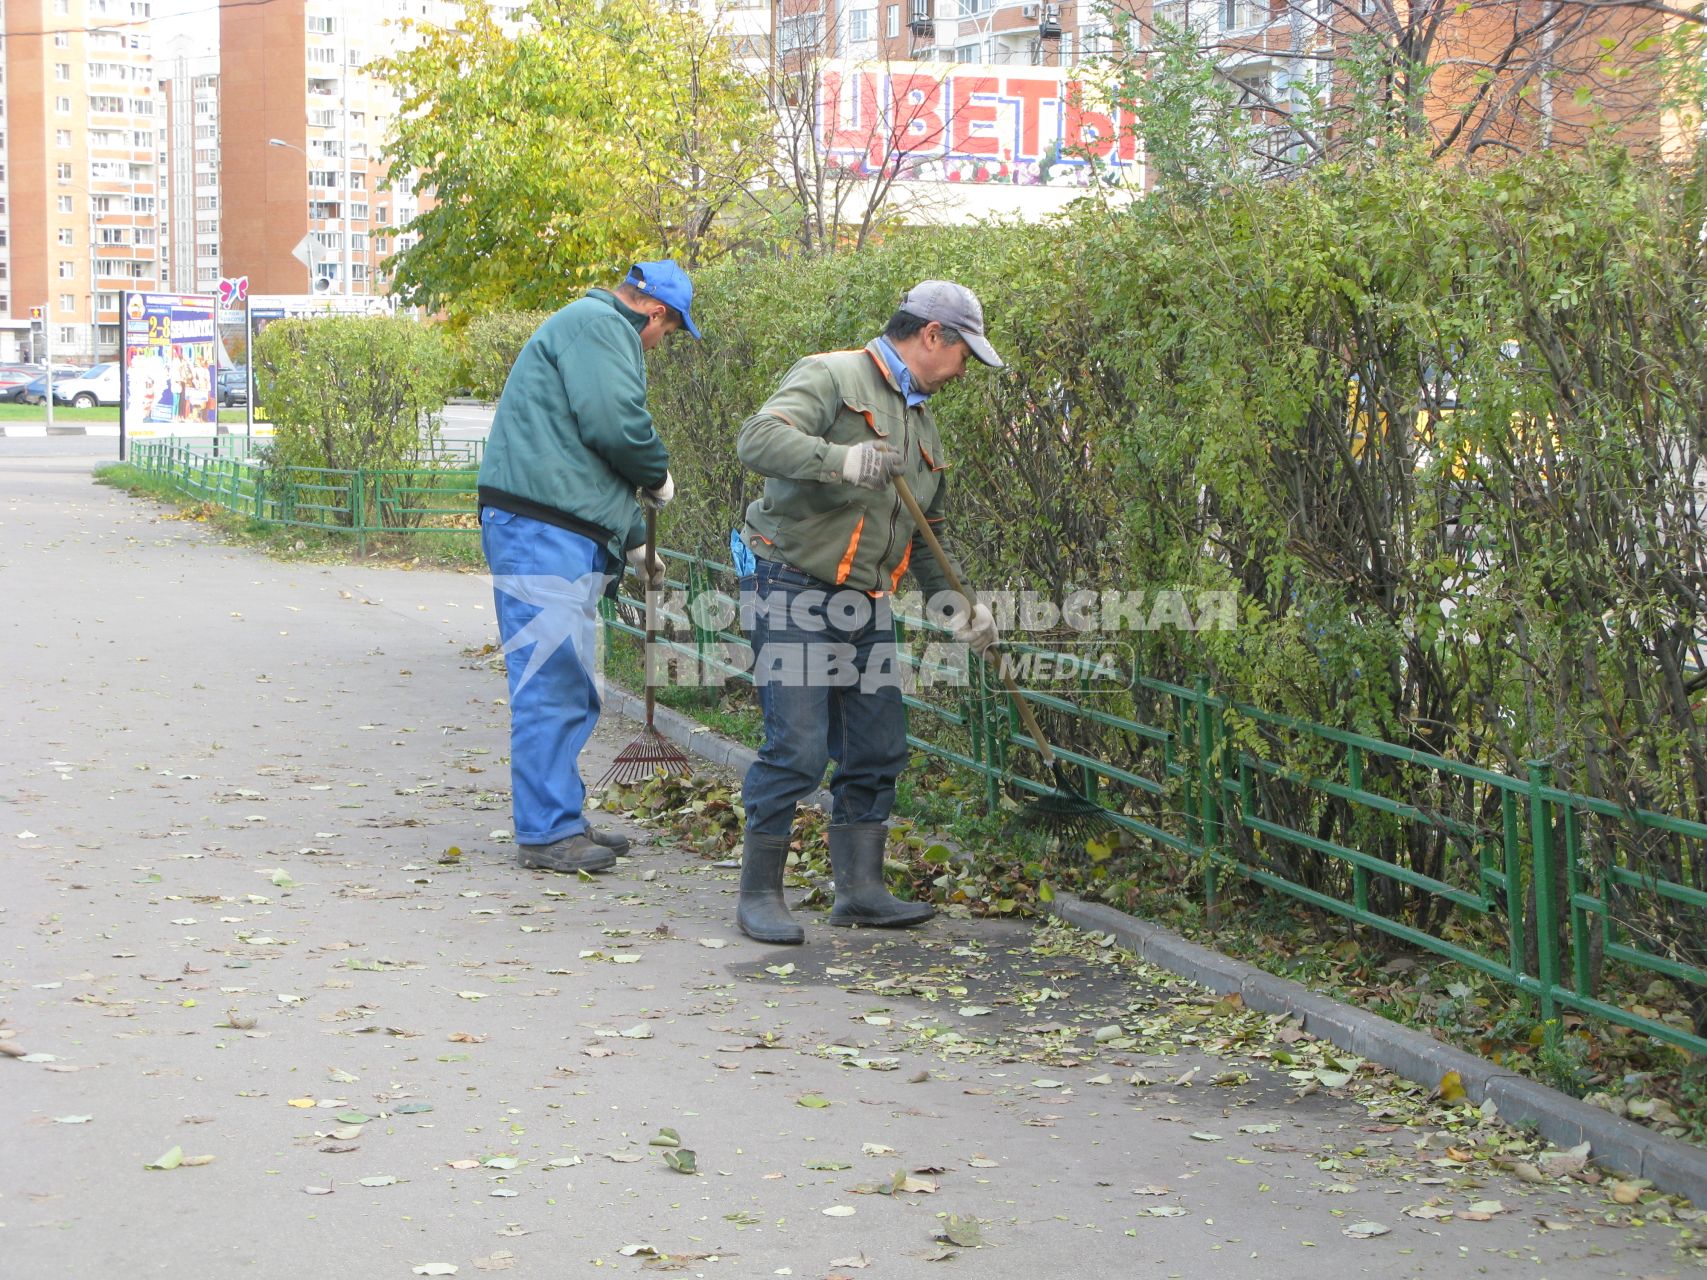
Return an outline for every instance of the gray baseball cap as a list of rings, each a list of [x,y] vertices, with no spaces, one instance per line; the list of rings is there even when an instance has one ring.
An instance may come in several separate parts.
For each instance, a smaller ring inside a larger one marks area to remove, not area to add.
[[[1003,361],[985,337],[983,310],[980,301],[970,289],[953,282],[927,279],[906,293],[900,303],[900,309],[923,320],[937,322],[960,333],[975,356],[984,364],[993,368],[1005,367]]]

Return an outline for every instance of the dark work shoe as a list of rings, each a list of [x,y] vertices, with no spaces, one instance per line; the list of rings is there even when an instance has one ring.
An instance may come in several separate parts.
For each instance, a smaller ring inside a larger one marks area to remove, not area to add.
[[[547,845],[523,845],[518,847],[518,862],[521,867],[568,873],[584,871],[591,872],[606,870],[615,864],[617,854],[590,839],[584,834],[577,834]]]
[[[598,829],[589,825],[585,834],[595,844],[609,850],[617,856],[625,855],[630,851],[631,843],[628,837],[618,832]]]

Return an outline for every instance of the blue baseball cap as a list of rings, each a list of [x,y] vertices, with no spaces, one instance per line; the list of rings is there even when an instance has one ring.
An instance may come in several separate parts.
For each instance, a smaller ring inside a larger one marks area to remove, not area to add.
[[[672,307],[681,314],[687,332],[697,340],[702,336],[689,312],[694,290],[689,276],[674,259],[634,263],[625,279],[624,283]]]

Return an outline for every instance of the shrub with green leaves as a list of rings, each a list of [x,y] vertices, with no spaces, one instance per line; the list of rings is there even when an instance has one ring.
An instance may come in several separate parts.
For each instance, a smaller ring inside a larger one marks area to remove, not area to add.
[[[1492,173],[1450,168],[1399,151],[1317,169],[1288,184],[1245,180],[1235,171],[1115,210],[1087,200],[1055,224],[909,232],[847,259],[721,263],[696,275],[696,307],[706,340],[666,344],[651,363],[653,409],[672,456],[679,497],[662,516],[665,542],[720,560],[760,482],[734,459],[735,433],[800,355],[861,344],[880,330],[903,290],[925,276],[955,278],[978,291],[1006,372],[977,369],[932,400],[950,461],[950,535],[976,589],[1233,590],[1238,602],[1234,629],[1130,631],[1136,674],[1187,685],[1200,673],[1235,701],[1522,776],[1530,759],[1550,760],[1563,784],[1642,807],[1707,818],[1707,550],[1698,489],[1707,464],[1707,368],[1700,356],[1707,303],[1707,154],[1662,168],[1610,150],[1540,155]],[[1499,838],[1498,799],[1483,786],[1374,757],[1361,763],[1361,786],[1443,819],[1401,820],[1277,775],[1252,784],[1264,818],[1476,891],[1479,841]],[[1056,739],[1164,784],[1121,801],[1171,831],[1190,821],[1151,740],[1057,720]],[[1707,890],[1707,860],[1692,842],[1603,823],[1584,833],[1584,866],[1624,864]],[[1662,954],[1702,960],[1698,921],[1654,896],[1626,895],[1619,926]],[[1343,861],[1234,828],[1238,854],[1324,892],[1350,895]],[[1346,767],[1337,747],[1233,717],[1240,744],[1306,778]],[[1442,899],[1379,875],[1369,885],[1374,907],[1425,926],[1439,923]],[[1139,689],[1122,712],[1166,726],[1168,697]]]
[[[461,372],[469,391],[478,398],[492,403],[498,400],[511,369],[522,348],[533,334],[553,313],[544,310],[491,313],[474,317],[461,334]]]
[[[438,434],[441,412],[451,388],[451,359],[441,330],[406,319],[385,317],[332,317],[274,322],[255,341],[256,394],[275,426],[272,460],[278,465],[338,469],[403,467],[428,450]]]

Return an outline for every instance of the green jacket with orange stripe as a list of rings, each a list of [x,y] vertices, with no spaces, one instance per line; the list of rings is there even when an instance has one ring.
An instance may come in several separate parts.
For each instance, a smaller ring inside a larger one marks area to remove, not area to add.
[[[909,566],[926,597],[949,588],[948,577],[918,533],[894,486],[876,492],[843,481],[843,465],[851,445],[884,438],[906,458],[905,478],[939,538],[947,498],[946,463],[941,439],[927,404],[909,408],[874,341],[864,349],[806,356],[795,364],[771,398],[742,426],[736,449],[742,463],[767,478],[762,496],[747,507],[744,538],[755,556],[785,563],[816,578],[870,593],[895,591]]]

